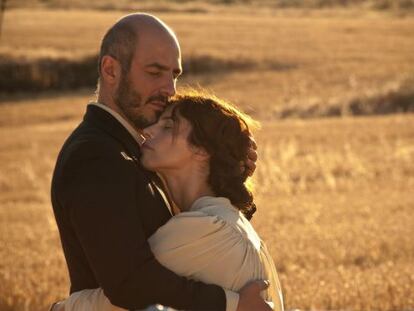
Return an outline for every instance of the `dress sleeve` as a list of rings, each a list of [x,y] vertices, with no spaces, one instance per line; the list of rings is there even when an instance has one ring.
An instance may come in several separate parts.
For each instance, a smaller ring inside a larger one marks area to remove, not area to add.
[[[179,214],[171,219],[155,233],[149,238],[149,243],[155,256],[162,264],[178,274],[207,283],[213,283],[224,288],[226,296],[226,311],[236,311],[239,300],[239,294],[231,288],[234,284],[234,277],[237,272],[235,266],[228,266],[225,258],[234,258],[236,252],[243,249],[243,242],[241,236],[236,233],[234,229],[218,216],[214,216],[208,215],[202,212],[193,211]],[[242,257],[241,253],[238,257]]]
[[[87,289],[76,292],[71,294],[68,298],[64,300],[64,310],[67,311],[127,311],[125,309],[112,305],[109,300],[105,295],[101,287],[96,289]]]
[[[275,311],[284,311],[284,305],[280,282],[278,276],[273,260],[266,246],[262,240],[260,248],[260,252],[261,260],[264,266],[266,273],[268,276],[270,284],[267,292],[271,302],[272,309]]]
[[[217,260],[226,250],[229,235],[233,238],[231,230],[222,219],[216,216],[210,216],[198,211],[192,211],[179,214],[170,219],[166,224],[161,227],[150,237],[148,241],[153,252],[158,261],[172,270],[181,275],[194,278],[197,277],[197,272],[201,271],[210,263]]]

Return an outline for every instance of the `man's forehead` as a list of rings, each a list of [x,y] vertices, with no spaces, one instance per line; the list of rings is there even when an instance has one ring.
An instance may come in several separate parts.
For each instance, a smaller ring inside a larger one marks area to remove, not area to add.
[[[137,33],[137,45],[136,49],[138,53],[140,52],[144,52],[150,48],[153,50],[170,50],[171,52],[180,53],[180,49],[178,41],[174,35],[168,32],[155,29],[156,30],[142,30]]]
[[[172,42],[166,42],[166,40],[155,39],[153,40],[139,40],[135,52],[135,56],[138,61],[142,64],[148,65],[149,64],[158,64],[166,66],[171,66],[173,63],[176,66],[180,65],[181,61],[181,55],[180,50],[178,46]]]

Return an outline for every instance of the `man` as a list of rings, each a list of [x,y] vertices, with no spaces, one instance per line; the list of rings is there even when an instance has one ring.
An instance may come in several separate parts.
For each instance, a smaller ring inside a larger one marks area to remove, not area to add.
[[[166,106],[168,98],[175,94],[177,77],[182,73],[180,47],[172,30],[157,18],[144,14],[131,14],[118,21],[105,35],[102,42],[99,61],[99,75],[98,102],[89,105],[83,121],[66,141],[58,157],[52,182],[52,202],[70,275],[71,293],[84,289],[101,287],[112,304],[128,309],[140,309],[158,303],[178,309],[203,310],[271,310],[258,295],[266,286],[265,282],[255,282],[244,287],[239,294],[224,290],[218,286],[205,284],[181,277],[159,264],[151,252],[147,239],[171,217],[172,213],[162,192],[152,180],[151,174],[143,169],[139,162],[140,154],[141,130],[156,121]]]

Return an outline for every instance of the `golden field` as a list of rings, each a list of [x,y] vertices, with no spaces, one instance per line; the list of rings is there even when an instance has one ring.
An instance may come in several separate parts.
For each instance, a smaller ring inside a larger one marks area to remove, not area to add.
[[[219,96],[231,99],[262,122],[262,129],[256,133],[259,149],[258,167],[254,177],[258,210],[253,223],[268,245],[280,274],[287,309],[322,310],[414,310],[414,195],[414,114],[397,114],[385,116],[300,119],[278,120],[278,112],[285,107],[307,107],[313,105],[345,105],[353,98],[368,98],[394,90],[414,76],[414,18],[376,12],[352,13],[344,11],[261,10],[254,12],[224,10],[210,13],[165,12],[157,14],[175,29],[180,39],[184,57],[209,56],[224,67],[231,61],[253,64],[248,68],[240,67],[184,76],[180,84],[198,84],[212,90]],[[80,90],[61,93],[1,95],[0,111],[0,310],[45,310],[50,303],[67,295],[68,277],[49,198],[50,180],[57,154],[65,138],[81,119],[87,102],[93,98],[93,90]],[[81,58],[97,52],[100,36],[124,12],[34,9],[16,9],[6,12],[0,46],[0,54],[26,58],[51,57]]]

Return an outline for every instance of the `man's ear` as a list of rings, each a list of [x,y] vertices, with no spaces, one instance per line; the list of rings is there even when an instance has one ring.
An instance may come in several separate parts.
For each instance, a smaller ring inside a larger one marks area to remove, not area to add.
[[[120,64],[116,59],[109,55],[105,55],[102,59],[100,64],[101,68],[101,75],[105,82],[111,85],[117,85],[120,79],[121,73],[121,68]]]

